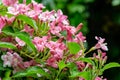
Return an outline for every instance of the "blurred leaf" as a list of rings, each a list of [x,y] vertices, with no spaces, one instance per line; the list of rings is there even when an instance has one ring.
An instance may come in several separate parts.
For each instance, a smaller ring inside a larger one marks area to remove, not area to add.
[[[101,72],[102,71],[103,72],[104,71],[111,68],[116,67],[120,67],[120,64],[115,62],[112,62],[107,64],[102,68]]]
[[[78,71],[78,69],[75,63],[70,63],[68,64],[67,65],[67,66],[70,70],[70,74],[72,74],[68,77],[72,78],[81,77],[85,79],[86,80],[91,80],[91,75],[89,71],[86,71],[82,72]]]
[[[74,0],[75,3],[87,3],[94,2],[96,0]]]
[[[2,30],[2,32],[8,35],[16,36],[15,35],[14,33],[15,33],[12,27],[10,26],[6,26],[8,27],[4,27]]]
[[[11,74],[11,70],[7,70],[5,73],[5,77],[1,80],[12,80],[10,76]]]
[[[34,0],[39,3],[42,1],[40,0]]]
[[[23,21],[28,24],[35,29],[36,32],[38,30],[38,28],[35,21],[27,16],[23,15],[18,15],[17,18],[18,19]]]
[[[26,4],[27,4],[31,3],[31,0],[26,0]]]
[[[19,0],[19,3],[23,3],[23,0]]]
[[[81,77],[85,79],[86,80],[91,80],[91,75],[89,71],[84,71],[82,72],[74,72],[70,77],[74,78],[79,77]]]
[[[71,54],[77,54],[80,50],[80,45],[78,43],[74,42],[69,42],[67,43],[68,49],[69,49]]]
[[[117,6],[120,5],[120,0],[112,0],[112,4],[113,6]]]
[[[68,4],[68,9],[70,13],[74,13],[76,12],[83,13],[81,12],[85,11],[86,7],[84,5],[74,4],[70,4],[69,6]]]
[[[51,9],[55,9],[56,11],[56,6],[54,0],[42,0],[42,2],[47,8],[51,10]]]
[[[38,77],[38,73],[39,74],[42,76],[46,76],[48,78],[51,76],[41,68],[38,66],[32,66],[34,67],[29,67],[29,68],[23,71],[15,73],[13,76],[14,78],[17,77],[26,77],[28,76],[31,77],[29,76],[34,77]]]
[[[63,60],[62,60],[60,61],[59,61],[58,65],[60,70],[61,70],[67,66]]]
[[[0,0],[0,4],[2,4],[2,0]]]
[[[6,42],[0,42],[0,47],[3,48],[16,49],[16,46],[14,44]]]
[[[94,66],[95,66],[95,63],[89,58],[81,58],[78,60],[85,62],[86,62]]]

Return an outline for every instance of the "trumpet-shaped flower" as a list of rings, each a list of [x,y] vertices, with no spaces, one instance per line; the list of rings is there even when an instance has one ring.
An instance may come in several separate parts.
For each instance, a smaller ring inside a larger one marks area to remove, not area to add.
[[[108,49],[106,45],[108,44],[103,42],[106,40],[105,39],[100,37],[97,37],[96,35],[95,39],[99,41],[98,42],[95,46],[95,49],[99,49],[100,48],[105,51],[108,51]]]

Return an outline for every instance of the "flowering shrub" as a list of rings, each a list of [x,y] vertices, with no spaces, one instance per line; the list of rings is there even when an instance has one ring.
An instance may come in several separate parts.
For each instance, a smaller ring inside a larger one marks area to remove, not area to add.
[[[37,2],[29,0],[2,0],[3,3],[0,6],[0,56],[1,54],[0,73],[1,79],[6,80],[21,80],[25,79],[30,80],[62,80],[66,79],[69,80],[106,80],[108,79],[103,79],[102,74],[105,70],[114,67],[120,67],[120,64],[113,62],[105,65],[105,63],[107,59],[106,52],[104,51],[108,51],[107,44],[108,43],[104,43],[105,39],[97,36],[95,38],[98,42],[91,48],[88,51],[85,46],[86,41],[86,37],[80,32],[81,27],[82,29],[83,24],[81,23],[76,27],[70,25],[66,15],[63,14],[61,10],[55,11],[54,10],[50,11],[45,10],[45,8],[42,4],[38,4]],[[87,57],[89,56],[86,55],[90,53],[94,54],[92,56]]]

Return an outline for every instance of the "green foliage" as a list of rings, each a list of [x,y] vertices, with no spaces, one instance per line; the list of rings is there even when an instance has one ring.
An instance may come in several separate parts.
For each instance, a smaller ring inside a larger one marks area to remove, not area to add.
[[[67,43],[68,49],[69,49],[71,54],[77,54],[80,50],[80,45],[78,43],[74,42],[69,42]]]
[[[61,60],[58,64],[59,69],[61,70],[67,66],[63,60]]]
[[[81,58],[78,60],[85,62],[86,62],[94,66],[95,66],[94,60],[93,62],[90,58]]]
[[[18,19],[26,23],[27,24],[28,24],[35,29],[36,32],[38,30],[38,28],[35,21],[32,19],[24,15],[18,15],[17,18]]]
[[[3,28],[2,32],[8,35],[9,35],[20,38],[22,40],[32,49],[35,54],[37,51],[33,43],[32,42],[31,38],[30,37],[27,33],[23,32],[18,31],[20,32],[17,31],[17,32],[14,30],[12,30],[14,29],[10,26]]]
[[[16,49],[16,46],[14,44],[6,42],[0,42],[0,48],[7,48],[12,49]]]
[[[26,4],[32,3],[31,2],[31,0],[26,0]],[[19,3],[23,3],[23,0],[19,0]]]
[[[112,62],[107,64],[102,68],[101,72],[102,71],[103,72],[104,71],[111,68],[116,67],[120,67],[120,64],[115,62]]]
[[[73,79],[77,77],[81,77],[85,79],[86,80],[91,80],[91,76],[92,78],[90,71],[81,71],[83,72],[78,71],[78,70],[77,66],[73,63],[69,63],[71,64],[68,64],[69,70],[70,68],[70,74],[72,75],[68,76]]]
[[[23,71],[15,73],[12,77],[14,78],[23,77],[29,77],[30,76],[36,78],[37,77],[41,77],[39,76],[43,77],[46,76],[44,77],[50,78],[50,76],[46,71],[45,73],[45,69],[44,71],[41,67],[37,66],[32,66],[34,67],[29,67],[29,68]]]
[[[10,74],[11,76],[11,70],[7,70],[5,73],[5,77],[1,80],[12,80]]]

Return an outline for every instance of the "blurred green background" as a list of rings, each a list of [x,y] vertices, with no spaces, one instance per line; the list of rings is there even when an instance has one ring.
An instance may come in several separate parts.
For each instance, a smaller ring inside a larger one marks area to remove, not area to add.
[[[96,36],[100,36],[106,38],[106,41],[108,44],[109,51],[107,52],[108,58],[107,64],[109,62],[116,62],[120,63],[120,29],[120,0],[36,0],[36,1],[44,4],[48,10],[56,9],[55,10],[61,9],[66,16],[67,14],[71,25],[76,26],[81,22],[85,25],[84,26],[81,31],[87,36],[88,46],[89,47],[93,46],[96,42],[94,38]],[[107,78],[109,80],[120,80],[120,68],[113,68],[105,71],[103,76]]]

